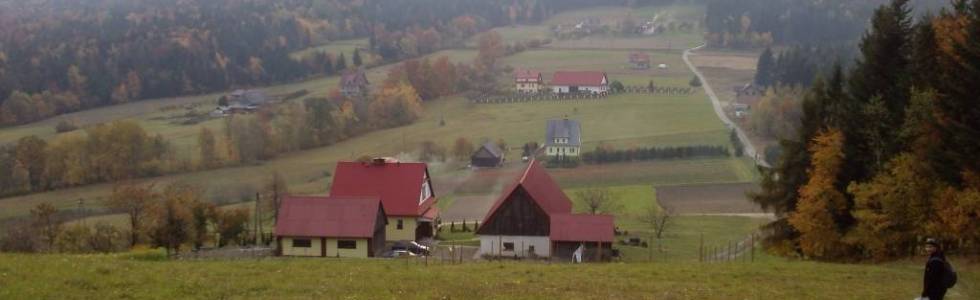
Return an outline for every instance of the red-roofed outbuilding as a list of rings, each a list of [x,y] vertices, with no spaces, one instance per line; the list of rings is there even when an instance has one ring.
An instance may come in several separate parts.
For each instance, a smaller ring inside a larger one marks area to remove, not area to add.
[[[553,78],[550,84],[551,88],[554,93],[593,93],[597,94],[606,93],[608,90],[609,81],[606,73],[597,71],[559,71],[554,73]]]
[[[333,197],[285,196],[282,201],[278,214],[275,232],[279,254],[290,256],[351,257],[373,257],[379,251],[383,250],[386,241],[385,225],[387,221],[383,205],[378,197]]]
[[[585,252],[583,257],[587,259],[608,258],[613,241],[614,228],[613,217],[606,215],[594,215],[572,214],[572,202],[537,161],[532,160],[527,167],[513,183],[509,185],[495,202],[477,230],[481,243],[480,254],[491,256],[520,257],[556,257],[562,259],[571,259],[574,251],[581,247]]]
[[[388,240],[419,240],[433,236],[433,230],[438,218],[438,211],[434,205],[437,201],[425,163],[414,163],[400,162],[390,159],[379,158],[368,162],[338,162],[329,194],[333,197],[378,197],[384,206],[388,221],[386,233]]]

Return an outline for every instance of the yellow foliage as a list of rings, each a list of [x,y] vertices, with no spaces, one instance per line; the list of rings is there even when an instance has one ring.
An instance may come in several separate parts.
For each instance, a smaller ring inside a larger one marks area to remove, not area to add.
[[[844,246],[841,240],[842,236],[837,229],[834,216],[843,212],[847,204],[844,195],[835,188],[836,179],[843,157],[842,149],[844,138],[839,130],[828,130],[820,133],[813,141],[809,148],[812,155],[811,167],[808,172],[810,178],[806,185],[800,188],[800,196],[796,211],[790,214],[788,220],[790,224],[800,232],[799,243],[804,254],[809,257],[820,258],[835,258],[841,254]]]

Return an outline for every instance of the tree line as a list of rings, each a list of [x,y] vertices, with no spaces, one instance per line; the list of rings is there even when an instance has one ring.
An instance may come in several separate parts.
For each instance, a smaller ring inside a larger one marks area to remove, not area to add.
[[[581,158],[583,162],[591,164],[602,164],[635,161],[660,160],[681,159],[699,157],[728,157],[732,154],[727,147],[723,146],[698,145],[694,146],[660,147],[638,148],[620,150],[606,144],[597,146],[594,151],[582,153]]]
[[[781,141],[782,155],[772,170],[763,170],[762,190],[751,199],[778,215],[778,220],[768,225],[771,234],[767,240],[769,248],[783,253],[824,260],[890,259],[914,254],[917,246],[924,237],[940,238],[949,251],[972,251],[980,248],[980,161],[975,157],[980,150],[980,107],[975,89],[980,83],[980,0],[953,0],[952,8],[934,16],[928,15],[915,20],[907,0],[893,0],[875,10],[870,28],[861,40],[859,59],[847,72],[838,66],[825,77],[816,80],[803,99],[801,123],[795,137]]]
[[[592,5],[607,4],[597,0],[564,2],[555,0],[487,1],[426,0],[422,1],[388,0],[349,1],[327,0],[296,0],[278,1],[230,0],[212,1],[190,0],[138,1],[95,0],[91,1],[30,3],[7,0],[0,5],[0,72],[0,125],[22,124],[73,111],[139,100],[217,91],[239,86],[252,86],[300,79],[315,74],[334,74],[347,67],[347,58],[321,52],[307,58],[293,59],[292,52],[339,39],[369,36],[370,48],[386,62],[415,57],[448,47],[461,45],[469,37],[490,27],[521,22],[537,22],[563,9],[574,8],[573,4]],[[356,56],[352,64],[360,65]]]
[[[137,124],[130,121],[119,121],[108,124],[98,125],[87,128],[83,131],[60,135],[49,142],[34,136],[23,137],[14,144],[0,147],[0,195],[9,195],[50,190],[89,184],[155,176],[188,169],[187,162],[177,158],[169,142],[159,135],[150,135]]]
[[[32,208],[30,218],[10,225],[0,233],[0,250],[10,252],[104,253],[124,251],[134,246],[143,244],[165,248],[168,253],[178,253],[185,245],[197,250],[207,246],[221,247],[232,244],[242,245],[249,241],[249,226],[253,213],[247,208],[222,208],[204,200],[202,189],[196,186],[182,183],[172,183],[159,188],[153,183],[144,184],[122,183],[115,186],[112,193],[103,205],[110,211],[125,215],[128,230],[101,221],[91,225],[78,221],[71,223],[51,203],[42,203]],[[273,195],[285,194],[285,185],[278,182],[268,187],[278,189]],[[278,197],[264,203],[274,215]],[[272,181],[281,180],[277,174]]]

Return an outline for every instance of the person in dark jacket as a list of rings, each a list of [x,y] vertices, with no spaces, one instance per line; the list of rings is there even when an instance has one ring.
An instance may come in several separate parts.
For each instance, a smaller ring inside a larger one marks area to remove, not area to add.
[[[946,258],[943,253],[938,241],[931,238],[926,241],[925,249],[929,257],[926,266],[924,276],[923,289],[921,297],[931,300],[942,300],[948,290],[943,278],[946,272]]]

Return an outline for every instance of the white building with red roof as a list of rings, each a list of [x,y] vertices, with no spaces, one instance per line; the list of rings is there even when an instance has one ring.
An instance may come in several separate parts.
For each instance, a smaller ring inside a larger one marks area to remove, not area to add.
[[[531,70],[516,70],[514,73],[515,88],[517,92],[522,93],[537,93],[542,87],[544,83],[543,78],[540,72]]]
[[[437,201],[426,164],[399,162],[392,159],[377,158],[369,162],[339,162],[336,167],[332,184],[329,192],[331,197],[378,197],[383,205],[387,216],[386,237],[388,241],[415,241],[432,237],[439,217],[439,211],[435,205]]]
[[[601,260],[609,257],[614,239],[614,220],[612,215],[572,214],[572,202],[538,162],[532,161],[516,181],[507,187],[485,217],[476,232],[480,239],[480,254],[484,256],[499,257],[518,257],[572,259],[573,253],[582,248],[585,260]]]
[[[554,93],[592,93],[599,94],[608,92],[609,81],[606,73],[597,71],[559,71],[554,73],[551,83],[551,88]]]
[[[283,198],[279,211],[275,231],[278,253],[285,256],[342,257],[356,257],[360,258],[373,257],[385,248],[386,237],[385,225],[387,220],[383,206],[378,197],[319,197],[287,196]]]

